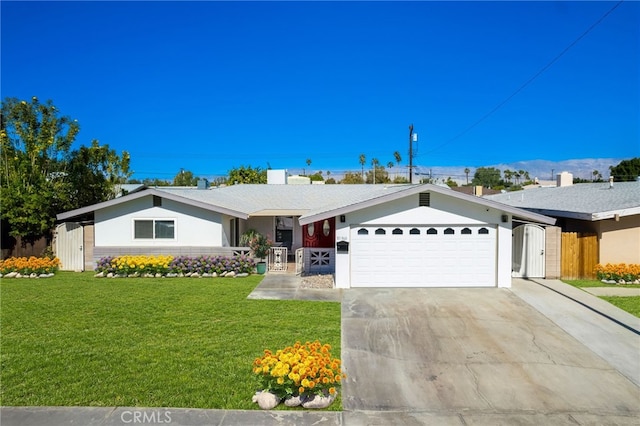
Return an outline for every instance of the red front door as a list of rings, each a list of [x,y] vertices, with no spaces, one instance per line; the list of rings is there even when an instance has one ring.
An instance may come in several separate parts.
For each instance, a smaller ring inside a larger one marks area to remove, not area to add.
[[[335,236],[335,218],[330,218],[325,220],[316,222],[303,226],[303,247],[330,248],[334,248]]]

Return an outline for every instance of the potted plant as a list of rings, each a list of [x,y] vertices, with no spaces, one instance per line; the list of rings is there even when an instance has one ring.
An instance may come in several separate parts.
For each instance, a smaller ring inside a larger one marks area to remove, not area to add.
[[[263,260],[268,256],[271,246],[271,241],[265,236],[257,232],[253,231],[248,239],[248,245],[252,251],[255,257],[259,259],[259,261],[256,265],[256,269],[258,274],[264,274],[266,271],[266,262]]]

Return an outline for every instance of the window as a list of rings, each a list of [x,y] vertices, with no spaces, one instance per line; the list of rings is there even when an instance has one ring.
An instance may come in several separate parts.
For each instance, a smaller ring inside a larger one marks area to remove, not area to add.
[[[426,235],[436,235],[438,233],[436,229],[434,228],[429,228],[426,233],[428,234]]]
[[[451,228],[446,228],[444,232],[445,235],[451,235],[455,233],[455,231]]]
[[[358,230],[357,234],[360,235],[368,235],[369,233],[368,229],[362,228]]]
[[[461,234],[465,235],[469,235],[472,234],[472,231],[468,228],[464,228],[463,230],[462,228]]]
[[[156,207],[161,207],[162,205],[162,198],[158,196],[154,195],[153,198],[153,206]]]
[[[378,235],[385,235],[386,233],[387,232],[383,229],[381,228],[377,228],[379,229],[376,229],[375,234]]]
[[[430,205],[430,193],[428,192],[424,192],[426,193],[420,193],[419,196],[419,206],[424,206],[429,207]]]
[[[412,228],[410,231],[410,235],[420,235],[420,230],[416,228]]]
[[[134,220],[134,239],[175,239],[175,220],[159,220],[147,219],[145,220]]]
[[[402,235],[403,233],[403,231],[399,228],[395,228],[392,232],[393,235]]]
[[[489,234],[489,233],[488,229],[484,228],[480,228],[478,231],[478,234]]]

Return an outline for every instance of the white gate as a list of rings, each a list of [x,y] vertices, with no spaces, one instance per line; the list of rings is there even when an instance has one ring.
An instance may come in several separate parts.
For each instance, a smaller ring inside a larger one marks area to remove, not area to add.
[[[287,247],[271,247],[269,254],[268,263],[268,270],[271,271],[287,272]]]
[[[544,253],[545,247],[545,231],[542,227],[531,224],[527,224],[516,227],[513,232],[512,263],[512,277],[545,278],[545,257]]]
[[[70,271],[84,271],[83,239],[84,235],[82,226],[77,223],[67,222],[57,226],[56,231],[56,255],[61,263],[60,269]]]

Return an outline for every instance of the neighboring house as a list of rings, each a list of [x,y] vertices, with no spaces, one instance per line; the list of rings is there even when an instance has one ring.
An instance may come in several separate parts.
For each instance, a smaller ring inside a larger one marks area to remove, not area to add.
[[[496,201],[544,215],[557,218],[557,225],[564,232],[572,232],[597,235],[598,245],[598,263],[629,263],[640,264],[640,182],[593,183],[571,184],[573,179],[558,175],[559,187],[544,187],[485,197],[489,200]]]
[[[239,246],[240,235],[250,228],[268,235],[279,245],[301,256],[307,273],[335,273],[336,287],[414,287],[447,286],[510,287],[511,280],[512,223],[513,219],[553,225],[554,219],[499,203],[432,185],[307,185],[265,184],[259,185],[237,185],[215,188],[147,188],[116,199],[60,214],[58,220],[64,222],[59,229],[61,239],[72,226],[85,231],[74,245],[85,244],[84,267],[91,268],[94,260],[106,255],[167,253],[175,255],[230,254],[247,249]]]

